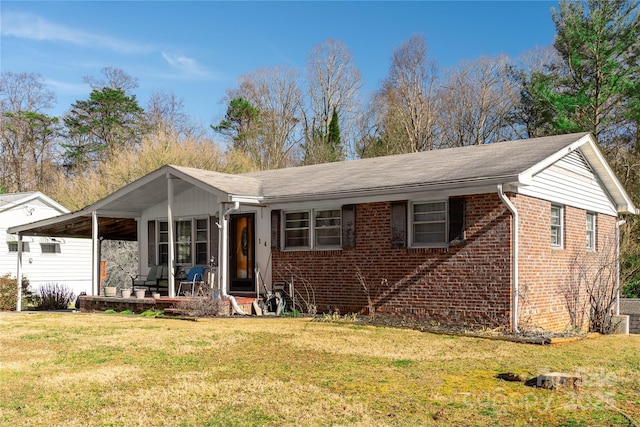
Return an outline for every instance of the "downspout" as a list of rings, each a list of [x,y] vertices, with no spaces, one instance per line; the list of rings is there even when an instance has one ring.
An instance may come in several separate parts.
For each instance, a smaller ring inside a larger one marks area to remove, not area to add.
[[[221,241],[222,241],[221,247],[222,252],[220,262],[220,268],[221,272],[220,277],[220,292],[223,299],[229,300],[235,313],[242,315],[246,315],[240,307],[239,307],[235,298],[227,293],[227,285],[229,274],[228,232],[228,215],[231,213],[240,209],[240,202],[236,201],[233,207],[224,212],[221,219],[221,224],[218,224],[222,237]]]
[[[518,324],[519,280],[519,226],[519,219],[517,210],[511,201],[504,193],[502,184],[498,184],[497,188],[499,197],[512,214],[512,253],[511,255],[512,265],[512,330],[515,334],[519,332]]]
[[[618,220],[616,223],[616,246],[615,250],[616,264],[617,265],[616,272],[616,297],[615,314],[620,316],[620,227],[626,223],[626,220]]]

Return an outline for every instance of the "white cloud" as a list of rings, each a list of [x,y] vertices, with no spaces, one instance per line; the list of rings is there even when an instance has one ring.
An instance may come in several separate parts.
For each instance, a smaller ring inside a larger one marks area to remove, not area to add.
[[[170,66],[180,71],[188,77],[205,78],[209,78],[213,76],[211,71],[208,70],[201,65],[194,59],[185,56],[172,54],[164,52],[162,52],[162,56]]]
[[[147,53],[154,50],[153,46],[133,43],[124,40],[108,36],[98,34],[94,34],[80,30],[63,26],[50,22],[39,16],[27,13],[22,13],[10,11],[3,11],[1,26],[1,34],[4,36],[10,36],[40,41],[58,41],[82,46],[104,48],[117,52],[134,54],[135,53]]]

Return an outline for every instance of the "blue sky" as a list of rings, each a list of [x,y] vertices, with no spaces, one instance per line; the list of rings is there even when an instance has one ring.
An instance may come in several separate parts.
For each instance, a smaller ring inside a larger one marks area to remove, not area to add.
[[[297,68],[303,73],[311,48],[330,38],[342,41],[351,52],[364,80],[364,96],[374,90],[387,73],[393,49],[414,34],[424,34],[431,56],[443,67],[453,66],[460,60],[503,54],[515,57],[533,48],[552,45],[555,32],[549,10],[558,4],[554,1],[423,1],[401,2],[368,1],[348,2],[329,1],[317,2],[233,2],[211,1],[178,2],[166,1],[67,1],[4,1],[0,2],[1,21],[0,66],[2,71],[40,73],[50,89],[57,93],[57,105],[49,114],[61,115],[77,100],[88,98],[90,87],[82,81],[84,76],[101,77],[100,69],[106,66],[120,68],[138,79],[140,86],[135,92],[143,108],[150,94],[157,90],[173,93],[184,100],[185,112],[205,125],[219,121],[227,108],[222,101],[227,89],[235,87],[238,76],[255,69],[279,65]]]

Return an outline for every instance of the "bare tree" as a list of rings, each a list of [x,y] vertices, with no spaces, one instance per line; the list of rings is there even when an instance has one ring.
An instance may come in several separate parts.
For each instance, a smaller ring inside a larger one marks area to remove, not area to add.
[[[333,159],[327,159],[322,156],[328,151],[321,148],[327,145],[330,125],[334,110],[337,114],[340,121],[341,139],[346,142],[347,147],[351,145],[355,122],[359,109],[359,92],[362,86],[362,81],[360,73],[354,63],[352,55],[344,44],[338,41],[329,39],[320,45],[314,47],[307,61],[307,81],[308,87],[309,109],[305,114],[304,124],[305,146],[305,163],[318,163]]]
[[[454,70],[448,73],[444,83],[440,90],[439,96],[441,104],[439,122],[442,130],[441,139],[444,146],[453,147],[483,144],[508,139],[513,135],[508,118],[514,107],[514,103],[517,99],[517,89],[508,75],[510,59],[504,55],[496,58],[485,57],[472,61],[464,62]]]
[[[436,84],[438,80],[438,70],[435,61],[429,58],[427,46],[423,36],[415,35],[400,45],[392,54],[392,61],[388,76],[383,83],[382,87],[375,97],[375,103],[382,115],[381,120],[381,138],[387,154],[414,152],[429,150],[436,148]]]
[[[88,76],[83,77],[83,81],[91,86],[92,90],[97,90],[99,91],[106,87],[113,89],[118,89],[123,91],[124,93],[129,94],[134,89],[139,88],[138,79],[130,75],[123,70],[112,66],[102,67],[101,72],[104,78],[99,78]]]
[[[57,154],[57,139],[59,132],[58,118],[46,115],[46,111],[51,108],[55,99],[54,93],[45,87],[40,74],[3,72],[0,77],[0,158],[0,190],[7,191],[43,190],[52,173]]]
[[[229,99],[245,99],[259,111],[258,125],[260,129],[254,142],[255,146],[250,150],[258,168],[263,169],[281,168],[291,165],[294,161],[294,156],[301,143],[300,121],[302,114],[302,93],[299,87],[299,78],[297,70],[281,67],[275,67],[255,70],[240,77],[238,89],[228,92]]]
[[[175,140],[199,138],[204,136],[204,129],[193,122],[189,116],[184,111],[184,100],[173,93],[162,91],[155,91],[150,95],[145,112],[147,120],[151,128],[156,134],[160,134],[168,136],[173,136]]]

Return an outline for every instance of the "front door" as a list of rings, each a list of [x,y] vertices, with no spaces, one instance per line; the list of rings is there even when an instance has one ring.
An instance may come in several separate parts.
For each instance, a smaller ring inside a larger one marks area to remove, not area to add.
[[[255,236],[254,223],[254,214],[239,214],[237,215],[231,215],[230,220],[229,238],[230,248],[230,291],[255,291],[255,286],[254,270],[255,268],[255,249],[254,240]]]

